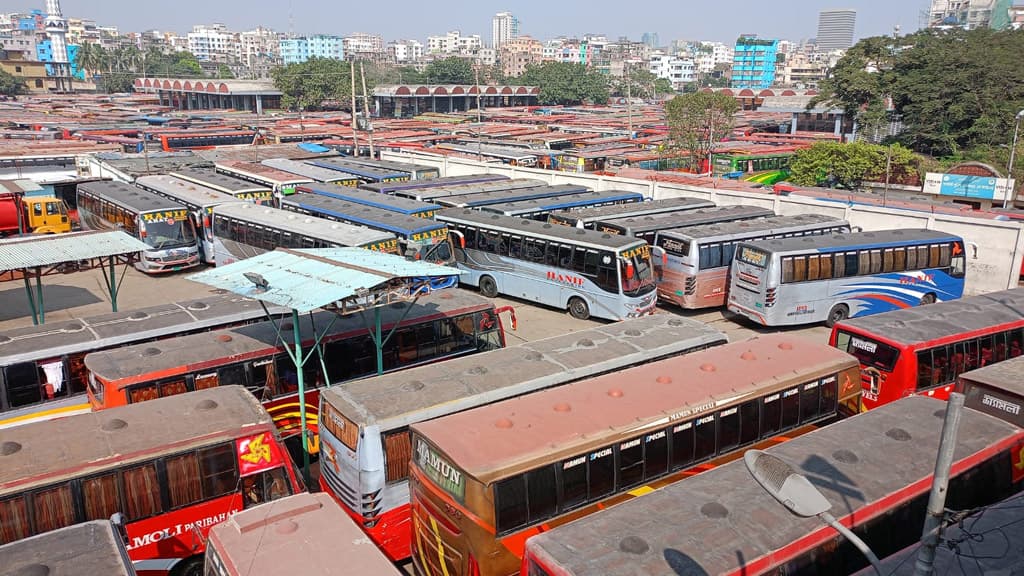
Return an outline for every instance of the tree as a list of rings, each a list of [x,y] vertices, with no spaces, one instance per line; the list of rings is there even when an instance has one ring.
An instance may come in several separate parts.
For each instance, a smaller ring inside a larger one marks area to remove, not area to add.
[[[739,108],[738,104],[733,97],[719,93],[695,92],[677,96],[666,103],[665,110],[669,131],[669,138],[673,148],[687,151],[694,164],[695,169],[700,170],[708,160],[716,142],[731,132],[735,115]]]
[[[435,60],[428,65],[425,71],[426,80],[431,84],[474,84],[474,74],[473,67],[467,59],[456,57],[450,57],[440,60]]]
[[[629,87],[629,92],[632,97],[649,98],[673,94],[675,91],[670,81],[664,78],[658,77],[650,71],[640,68],[635,69],[631,68],[628,72],[628,81],[625,75],[613,84],[613,95],[623,97],[627,95],[627,83]]]
[[[234,74],[229,67],[225,64],[221,63],[218,67],[218,72],[217,77],[223,79],[233,79],[235,78]]]
[[[23,80],[1,69],[0,70],[0,94],[7,96],[16,96],[28,92]]]
[[[326,102],[334,102],[344,108],[349,106],[351,93],[350,63],[338,60],[325,58],[311,58],[305,62],[292,64],[274,69],[271,73],[276,88],[282,92],[282,105],[289,109],[298,109],[315,110],[323,108]],[[372,79],[367,78],[368,89],[372,89]]]
[[[546,62],[539,65],[528,65],[524,74],[518,79],[519,85],[540,86],[539,102],[543,104],[573,105],[588,102],[603,104],[607,102],[609,95],[608,83],[604,75],[596,70],[577,63]]]
[[[797,151],[790,164],[791,173],[788,180],[799,185],[836,187],[853,190],[857,189],[863,181],[885,181],[887,162],[889,165],[889,182],[894,183],[909,183],[917,181],[921,159],[910,150],[898,144],[892,145],[891,150],[886,146],[860,142],[845,144],[833,142],[819,142],[810,147]]]
[[[107,56],[107,52],[100,44],[89,42],[81,45],[77,53],[78,67],[84,71],[87,77],[94,76],[101,71],[106,64]]]

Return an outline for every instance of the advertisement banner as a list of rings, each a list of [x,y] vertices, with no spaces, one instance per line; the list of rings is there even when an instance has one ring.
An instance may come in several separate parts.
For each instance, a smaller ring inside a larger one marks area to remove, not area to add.
[[[923,189],[925,193],[943,196],[1001,201],[1006,198],[1007,190],[1012,189],[1013,181],[1007,179],[982,176],[935,173],[927,173]]]

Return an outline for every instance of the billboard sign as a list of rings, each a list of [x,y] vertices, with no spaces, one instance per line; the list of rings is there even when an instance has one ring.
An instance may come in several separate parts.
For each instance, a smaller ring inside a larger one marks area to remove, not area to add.
[[[1007,190],[1012,189],[1013,181],[1008,179],[981,176],[935,173],[927,173],[922,192],[943,196],[1001,201],[1006,198]]]

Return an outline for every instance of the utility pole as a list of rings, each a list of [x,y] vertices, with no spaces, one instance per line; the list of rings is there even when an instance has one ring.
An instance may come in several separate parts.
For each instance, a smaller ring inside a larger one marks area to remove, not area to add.
[[[624,70],[624,74],[626,86],[627,114],[628,130],[629,134],[628,138],[631,140],[633,137],[632,110],[631,103],[631,84],[628,73],[629,67],[629,63],[625,60],[623,64]]]
[[[357,111],[356,98],[355,71],[354,60],[350,60],[351,97],[351,121],[353,136],[353,147],[352,156],[360,156],[357,137]]]
[[[474,67],[474,73],[476,86],[477,110],[477,148],[478,162],[482,162],[482,144],[480,130],[482,126],[481,99],[479,80],[479,71],[478,67]]]
[[[361,60],[360,65],[360,72],[363,96],[363,107],[366,120],[368,133],[369,153],[371,158],[375,157],[373,137],[373,131],[368,100],[367,89],[363,62]]]
[[[883,207],[885,207],[887,202],[887,196],[889,189],[890,185],[891,171],[891,166],[892,144],[889,144],[887,152],[886,175],[885,183],[883,191]]]

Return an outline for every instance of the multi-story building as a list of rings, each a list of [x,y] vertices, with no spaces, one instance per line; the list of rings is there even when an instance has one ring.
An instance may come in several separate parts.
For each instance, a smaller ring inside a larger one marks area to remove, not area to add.
[[[659,38],[658,33],[654,32],[644,32],[641,37],[641,43],[642,43],[652,49],[656,49],[660,47]]]
[[[276,31],[260,26],[254,29],[240,33],[239,38],[241,54],[240,64],[245,68],[245,75],[251,78],[264,78],[269,76],[270,70],[281,62],[279,47],[280,36]]]
[[[374,60],[380,59],[385,55],[383,39],[380,35],[358,32],[356,32],[344,37],[343,51],[346,56],[354,58],[366,58]]]
[[[320,35],[283,38],[279,40],[279,52],[281,61],[286,65],[304,62],[312,58],[325,58],[343,60],[345,55],[345,38],[338,36]]]
[[[492,20],[492,43],[491,47],[500,53],[502,45],[506,42],[519,36],[519,23],[518,18],[509,12],[500,12],[495,15]]]
[[[424,47],[422,43],[416,40],[406,39],[389,42],[387,49],[389,59],[397,63],[409,63],[416,62],[422,59],[424,54]]]
[[[649,62],[649,71],[657,77],[668,80],[672,83],[673,88],[680,89],[685,85],[696,81],[696,66],[694,61],[690,59],[679,58],[679,57],[662,53],[656,53],[651,56]]]
[[[69,44],[99,43],[101,34],[94,20],[78,18],[67,18],[67,30],[66,37]]]
[[[498,52],[498,58],[502,66],[503,74],[507,77],[516,77],[523,74],[527,66],[541,63],[543,56],[543,44],[539,41],[528,36],[519,36],[503,42]]]
[[[765,89],[771,87],[775,80],[778,40],[772,39],[759,39],[754,35],[738,37],[734,49],[731,84],[733,88]]]
[[[955,27],[970,29],[989,27],[997,29],[1012,27],[1011,7],[1018,2],[1011,0],[932,0],[929,15],[929,26],[938,28]]]
[[[468,55],[475,54],[482,46],[481,37],[477,35],[463,36],[459,30],[447,32],[445,36],[428,36],[427,53],[434,55]]]
[[[34,32],[23,32],[19,30],[0,33],[0,51],[7,54],[6,58],[22,60],[36,60],[36,36]]]
[[[816,42],[819,50],[826,52],[834,50],[845,50],[853,46],[856,17],[856,10],[850,9],[835,9],[831,10],[823,10],[819,14]]]
[[[55,61],[55,55],[53,51],[53,43],[50,39],[47,39],[36,42],[36,60],[45,64],[45,69],[48,76],[57,76],[57,68],[61,64],[53,64]],[[72,44],[65,45],[66,52],[65,67],[65,75],[69,69],[71,76],[77,80],[85,80],[84,71],[77,66],[77,56],[80,45]]]
[[[241,49],[238,35],[228,30],[224,24],[216,23],[210,26],[204,25],[196,25],[188,35],[188,48],[198,61],[229,62],[239,60]]]
[[[734,56],[734,51],[732,47],[720,42],[710,42],[702,41],[695,47],[694,54],[694,60],[698,73],[705,74],[712,73],[719,64],[731,64]]]
[[[829,69],[833,67],[843,55],[843,50],[835,50],[828,52],[805,50],[791,51],[777,69],[775,85],[780,86],[802,88],[817,88],[819,83],[826,77]]]

